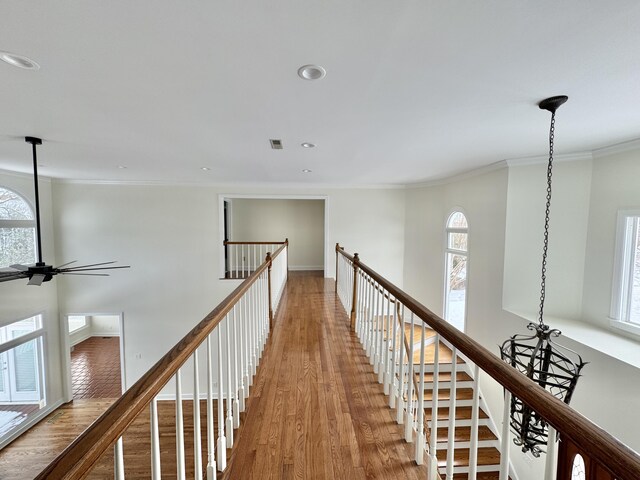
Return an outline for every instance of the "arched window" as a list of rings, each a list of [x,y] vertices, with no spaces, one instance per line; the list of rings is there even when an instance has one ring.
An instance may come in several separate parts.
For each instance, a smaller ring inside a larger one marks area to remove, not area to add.
[[[466,296],[468,261],[468,225],[465,215],[459,211],[455,211],[449,216],[446,226],[446,268],[444,314],[444,318],[458,329],[464,332],[466,316]]]
[[[29,204],[18,194],[8,189],[0,187],[0,268],[15,264],[34,264],[36,259],[35,225],[34,214]]]
[[[586,480],[586,470],[585,463],[583,457],[578,453],[574,458],[572,469],[571,480]]]

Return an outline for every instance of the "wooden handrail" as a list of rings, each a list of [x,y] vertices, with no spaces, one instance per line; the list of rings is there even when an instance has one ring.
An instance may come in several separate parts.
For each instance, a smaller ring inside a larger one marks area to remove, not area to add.
[[[244,242],[229,241],[225,240],[222,245],[284,245],[289,243],[286,241],[276,241],[272,242],[258,241],[242,241]]]
[[[629,447],[551,394],[543,388],[502,360],[479,343],[444,320],[369,267],[340,248],[336,248],[337,252],[353,262],[357,260],[359,269],[365,272],[422,320],[505,388],[535,411],[561,434],[567,436],[586,454],[612,473],[619,480],[640,480],[640,455]]]
[[[265,261],[260,266],[166,354],[79,436],[37,476],[35,480],[54,479],[84,479],[104,452],[115,443],[127,428],[162,389],[199,346],[205,341],[208,336],[269,266],[269,262]],[[275,259],[285,248],[284,243],[270,258]]]

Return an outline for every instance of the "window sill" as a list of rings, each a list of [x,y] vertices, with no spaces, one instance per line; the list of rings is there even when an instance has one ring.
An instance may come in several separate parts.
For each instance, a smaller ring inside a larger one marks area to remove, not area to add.
[[[640,325],[627,322],[623,322],[615,319],[610,319],[610,326],[617,329],[624,331],[638,337],[638,340],[640,340]]]
[[[555,317],[545,316],[545,323],[561,331],[563,336],[568,338],[587,347],[591,348],[634,367],[640,368],[640,327],[637,332],[619,333],[615,331],[582,321]],[[537,316],[509,310],[515,315],[525,321],[537,323]],[[625,327],[633,327],[635,326],[626,324]],[[624,323],[616,321],[617,324]]]

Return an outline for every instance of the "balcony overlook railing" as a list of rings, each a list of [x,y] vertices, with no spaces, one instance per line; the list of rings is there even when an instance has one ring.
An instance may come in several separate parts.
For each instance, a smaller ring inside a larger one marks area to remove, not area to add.
[[[505,406],[501,439],[493,442],[501,447],[499,470],[500,480],[506,480],[515,473],[510,468],[509,449],[511,438],[509,415],[512,395],[523,401],[549,428],[544,479],[549,480],[571,480],[573,461],[579,452],[586,466],[586,480],[640,480],[640,455],[554,396],[468,336],[435,314],[361,261],[357,254],[351,255],[336,244],[336,293],[350,316],[351,326],[356,332],[389,399],[389,407],[397,409],[397,423],[405,425],[405,441],[415,442],[415,459],[418,464],[423,464],[427,455],[429,479],[436,480],[441,472],[450,480],[457,474],[464,473],[472,480],[488,467],[478,461],[480,409],[478,381],[480,370],[505,389]],[[459,372],[463,365],[469,365],[473,386],[473,397],[466,400],[471,410],[469,422],[464,426],[471,429],[469,441],[464,443],[464,451],[468,450],[468,467],[460,470],[456,436],[457,414],[448,414],[448,419],[443,421],[439,416],[443,409],[456,413]],[[556,457],[556,432],[560,433],[560,452]],[[428,347],[430,358],[427,362],[425,351]],[[438,429],[448,434],[438,437]],[[443,363],[444,355],[451,356]]]
[[[160,436],[158,418],[157,397],[173,378],[175,385],[176,469],[174,478],[184,479],[186,475],[182,381],[181,377],[187,361],[191,359],[193,383],[193,452],[195,479],[215,478],[215,470],[222,471],[226,468],[227,448],[234,446],[233,433],[240,423],[240,412],[244,411],[247,398],[287,280],[287,242],[280,242],[273,254],[266,252],[265,260],[253,266],[251,274],[224,300],[183,338],[132,386],[101,416],[78,437],[51,463],[38,475],[36,479],[80,479],[88,476],[103,454],[114,447],[115,479],[125,479],[125,470],[122,439],[127,429],[143,410],[150,409],[150,479],[161,479]],[[206,369],[206,419],[207,457],[203,464],[202,449],[200,399],[200,354],[204,354]],[[216,422],[218,431],[217,445],[214,444]],[[214,402],[217,407],[217,422],[214,414]],[[216,382],[219,391],[214,392]]]
[[[225,255],[225,266],[224,279],[241,279],[248,278],[251,273],[261,264],[267,252],[273,252],[283,245],[288,245],[288,238],[284,242],[276,241],[271,242],[265,241],[230,241],[226,240],[223,242]]]

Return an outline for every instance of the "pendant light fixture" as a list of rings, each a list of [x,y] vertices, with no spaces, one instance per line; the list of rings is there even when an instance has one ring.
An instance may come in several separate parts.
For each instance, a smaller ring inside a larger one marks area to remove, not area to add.
[[[582,369],[586,364],[576,352],[555,343],[553,339],[562,335],[559,330],[551,328],[544,323],[544,310],[546,294],[546,278],[550,212],[552,192],[552,177],[556,110],[568,100],[568,96],[556,96],[540,101],[539,108],[551,112],[551,120],[549,138],[549,157],[547,169],[547,181],[540,296],[540,302],[538,314],[538,324],[531,323],[526,327],[535,333],[531,335],[513,335],[501,345],[501,358],[559,399],[569,404]],[[511,405],[511,429],[515,432],[514,443],[522,447],[523,452],[529,451],[536,457],[544,452],[543,447],[547,444],[548,432],[546,421],[517,397],[512,396]]]
[[[130,268],[129,266],[107,266],[116,263],[115,261],[105,262],[70,267],[68,266],[76,262],[74,260],[58,267],[54,267],[46,264],[43,260],[41,232],[40,213],[39,190],[37,168],[37,146],[42,144],[42,139],[28,136],[24,140],[31,145],[32,149],[34,184],[37,253],[38,259],[36,265],[12,265],[7,269],[0,270],[0,282],[15,280],[25,278],[29,278],[28,285],[35,285],[40,286],[42,283],[50,281],[54,276],[59,274],[93,276],[108,276],[103,270],[108,270]],[[94,273],[99,270],[102,273]]]

